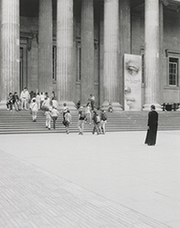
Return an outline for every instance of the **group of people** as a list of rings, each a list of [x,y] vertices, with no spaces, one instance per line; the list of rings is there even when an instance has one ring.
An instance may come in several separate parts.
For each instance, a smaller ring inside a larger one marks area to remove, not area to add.
[[[84,124],[86,123],[93,124],[92,133],[93,134],[97,133],[98,135],[101,134],[105,134],[106,130],[105,128],[107,120],[107,116],[106,112],[102,107],[99,114],[97,110],[91,108],[90,104],[88,103],[85,108],[82,106],[81,105],[78,111],[78,123],[79,135],[83,135],[84,131]]]
[[[55,98],[55,94],[53,90],[50,98],[47,92],[43,92],[39,93],[40,92],[34,93],[36,92],[32,91],[29,93],[28,89],[25,87],[20,94],[20,96],[18,96],[17,92],[14,92],[14,95],[11,91],[9,94],[7,98],[6,107],[7,105],[7,110],[12,111],[13,111],[13,109],[17,111],[24,110],[29,110],[30,107],[32,102],[34,102],[33,99],[35,99],[37,104],[37,109],[43,109],[43,107],[49,107],[51,104],[52,103],[57,106]]]
[[[79,132],[78,133],[79,135],[83,135],[84,131],[84,123],[93,124],[92,130],[92,134],[98,133],[96,134],[101,134],[105,134],[106,130],[105,128],[107,120],[107,115],[105,110],[103,109],[100,110],[100,114],[98,114],[98,111],[92,108],[91,104],[88,102],[86,106],[87,107],[80,106],[78,109],[78,128]],[[52,106],[51,108],[46,108],[45,110],[46,122],[46,126],[50,131],[51,127],[51,120],[53,123],[53,129],[57,128],[56,127],[56,121],[60,115],[61,113],[63,118],[62,124],[65,126],[66,132],[68,135],[69,133],[69,127],[71,123],[72,117],[70,110],[66,103],[65,104],[64,102],[63,107],[61,112],[58,111],[56,107]]]
[[[14,92],[14,94],[10,92],[7,98],[6,107],[7,105],[7,110],[10,110],[12,113],[13,109],[13,106],[15,110],[18,111],[20,110],[19,104],[21,103],[19,103],[20,101],[19,97],[17,93],[18,92]]]
[[[44,114],[46,117],[45,125],[50,131],[51,127],[51,122],[53,122],[53,129],[57,128],[56,127],[56,123],[57,119],[60,114],[58,110],[57,111],[58,105],[55,94],[53,90],[50,98],[47,92],[43,93],[43,92],[37,94],[32,91],[29,93],[26,86],[21,93],[19,98],[17,92],[11,93],[10,91],[7,101],[6,105],[8,110],[12,111],[14,106],[15,111],[19,111],[24,109],[26,110],[30,109],[31,114],[33,122],[36,122],[38,110],[40,109],[44,111]],[[105,110],[102,107],[99,114],[95,106],[95,98],[91,93],[87,104],[84,108],[79,101],[77,104],[78,114],[78,123],[79,135],[83,135],[84,131],[84,124],[86,123],[93,124],[92,130],[92,134],[105,134],[106,130],[105,128],[107,120],[107,115]],[[156,144],[156,140],[158,124],[158,114],[155,110],[155,106],[151,104],[151,110],[148,115],[148,128],[146,137],[145,144],[151,146]],[[62,122],[66,129],[66,133],[69,134],[69,128],[72,118],[70,111],[66,103],[64,102],[62,112],[63,118],[63,122]]]

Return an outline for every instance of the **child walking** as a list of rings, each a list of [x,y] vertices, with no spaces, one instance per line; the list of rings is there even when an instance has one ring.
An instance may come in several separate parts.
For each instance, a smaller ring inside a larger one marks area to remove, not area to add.
[[[31,105],[30,103],[30,108],[32,116],[33,123],[34,122],[36,122],[38,109],[38,105],[35,98],[33,98],[32,101]]]

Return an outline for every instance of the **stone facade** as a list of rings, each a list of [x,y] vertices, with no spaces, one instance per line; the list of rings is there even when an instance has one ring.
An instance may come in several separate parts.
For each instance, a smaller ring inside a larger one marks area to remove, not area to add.
[[[112,105],[116,110],[122,110],[124,106],[124,71],[123,60],[124,54],[130,54],[145,55],[143,70],[142,97],[142,109],[148,110],[152,103],[159,107],[163,103],[180,103],[180,34],[179,30],[180,22],[180,15],[177,1],[169,0],[165,1],[159,0],[149,0],[145,1],[137,0],[99,0],[95,1],[79,0],[17,0],[12,5],[10,0],[1,0],[1,31],[0,42],[1,46],[0,95],[1,104],[4,104],[8,93],[17,91],[19,94],[25,85],[29,91],[42,91],[50,93],[54,90],[59,102],[67,102],[73,107],[79,100],[85,105],[91,93],[95,95],[97,107],[103,106],[107,108]],[[170,67],[176,67],[176,77],[174,81],[170,81],[169,76]]]

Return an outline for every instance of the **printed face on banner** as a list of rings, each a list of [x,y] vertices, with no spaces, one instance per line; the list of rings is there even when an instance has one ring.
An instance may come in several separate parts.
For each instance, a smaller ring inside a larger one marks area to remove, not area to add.
[[[124,54],[124,95],[125,103],[124,101],[125,107],[125,111],[141,111],[141,106],[142,108],[141,101],[141,78],[142,73],[141,56],[137,55]]]

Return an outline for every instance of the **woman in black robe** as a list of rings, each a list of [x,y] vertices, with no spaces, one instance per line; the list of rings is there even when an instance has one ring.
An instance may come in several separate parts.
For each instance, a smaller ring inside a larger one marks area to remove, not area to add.
[[[145,145],[146,144],[150,146],[154,145],[156,144],[156,140],[158,125],[158,114],[155,110],[155,106],[153,105],[151,105],[151,110],[148,114],[148,128],[146,137],[145,141]]]

